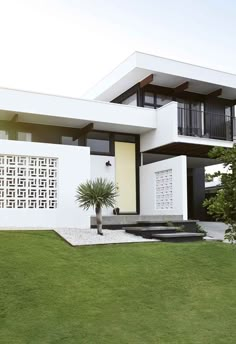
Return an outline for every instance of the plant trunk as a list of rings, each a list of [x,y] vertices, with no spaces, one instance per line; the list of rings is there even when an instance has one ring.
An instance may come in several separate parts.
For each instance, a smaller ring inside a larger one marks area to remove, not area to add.
[[[102,228],[102,208],[100,206],[96,206],[95,211],[96,211],[96,215],[97,229],[97,234],[102,235],[103,235]]]

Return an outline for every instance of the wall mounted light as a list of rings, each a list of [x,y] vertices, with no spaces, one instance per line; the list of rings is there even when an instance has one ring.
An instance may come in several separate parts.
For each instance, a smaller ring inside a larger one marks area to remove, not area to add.
[[[109,160],[104,164],[108,167],[112,166]]]

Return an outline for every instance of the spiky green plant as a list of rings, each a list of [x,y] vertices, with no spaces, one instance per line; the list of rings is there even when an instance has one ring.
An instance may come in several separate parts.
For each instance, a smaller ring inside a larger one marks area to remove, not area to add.
[[[97,233],[103,236],[102,229],[102,207],[115,207],[116,198],[118,195],[117,186],[111,181],[102,178],[98,178],[94,180],[89,180],[84,183],[82,183],[77,187],[76,194],[76,200],[81,208],[87,210],[91,207],[95,208],[97,227]]]

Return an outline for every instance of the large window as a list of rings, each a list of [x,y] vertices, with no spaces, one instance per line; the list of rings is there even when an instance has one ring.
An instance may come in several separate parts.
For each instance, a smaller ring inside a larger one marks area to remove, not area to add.
[[[87,146],[90,147],[92,154],[93,152],[98,153],[102,153],[109,154],[110,152],[110,140],[109,133],[97,132],[93,131],[95,132],[90,132],[87,136]]]
[[[188,101],[181,99],[176,99],[178,102],[178,114],[179,130],[179,134],[183,135],[192,136],[202,137],[203,136],[208,135],[208,133],[205,133],[205,120],[207,120],[207,118],[205,118],[204,103],[197,101]]]
[[[137,97],[136,93],[127,98],[123,101],[122,100],[122,104],[137,106]]]
[[[92,154],[107,155],[112,155],[112,157],[115,153],[115,142],[123,142],[136,143],[136,136],[131,134],[108,132],[96,131],[92,131],[87,134],[86,141],[86,146],[90,147],[91,151]]]
[[[4,130],[0,130],[0,139],[3,139],[8,140],[8,132]]]
[[[32,142],[32,133],[26,132],[18,132],[17,135],[17,139],[20,141],[25,141]]]
[[[172,101],[172,97],[165,95],[157,94],[150,92],[145,92],[144,97],[144,107],[153,108],[158,108],[162,106],[167,104]]]
[[[77,140],[73,140],[73,137],[69,136],[61,136],[61,144],[66,145],[73,145],[78,146],[78,138]]]

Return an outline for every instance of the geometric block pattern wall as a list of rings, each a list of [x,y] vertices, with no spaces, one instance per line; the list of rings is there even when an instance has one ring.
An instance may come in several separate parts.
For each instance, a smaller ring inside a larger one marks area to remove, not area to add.
[[[58,184],[57,180],[58,172],[58,159],[56,158],[11,155],[0,155],[0,208],[34,208],[52,209],[57,208],[57,204]]]
[[[172,169],[166,169],[168,170],[164,170],[156,172],[155,173],[155,185],[156,205],[156,210],[160,210],[163,209],[167,210],[169,209],[173,209],[173,182]]]

